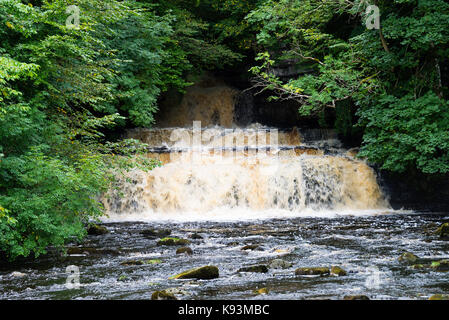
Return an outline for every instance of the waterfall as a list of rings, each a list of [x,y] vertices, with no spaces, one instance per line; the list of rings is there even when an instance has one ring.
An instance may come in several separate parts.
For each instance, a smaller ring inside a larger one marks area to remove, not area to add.
[[[237,128],[233,129],[219,127],[199,128],[185,128],[135,129],[128,131],[128,137],[138,139],[150,145],[148,157],[159,159],[164,165],[149,172],[136,171],[130,172],[128,181],[123,181],[121,192],[125,195],[121,198],[116,191],[111,191],[103,202],[111,218],[129,215],[151,217],[189,214],[201,217],[218,210],[223,215],[241,215],[250,214],[257,217],[259,213],[270,212],[272,216],[310,212],[336,212],[364,210],[384,210],[390,208],[376,180],[376,173],[365,162],[354,158],[352,153],[343,149],[333,133],[328,131],[287,130],[281,131],[256,124],[244,129]]]

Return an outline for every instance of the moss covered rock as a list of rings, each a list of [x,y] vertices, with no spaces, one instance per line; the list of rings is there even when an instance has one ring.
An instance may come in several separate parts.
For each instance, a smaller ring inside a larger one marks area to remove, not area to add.
[[[173,293],[168,292],[164,290],[160,291],[156,291],[152,294],[151,299],[152,300],[178,300]]]
[[[409,252],[404,252],[398,259],[398,261],[404,264],[415,264],[418,260],[419,258],[415,255]]]
[[[330,274],[330,272],[329,268],[325,267],[302,267],[295,270],[295,272],[296,275],[318,275],[322,276]]]
[[[430,266],[433,270],[443,272],[449,271],[449,260],[441,260],[439,261],[433,261]]]
[[[238,272],[246,272],[263,273],[267,273],[268,271],[268,269],[266,265],[257,265],[253,266],[245,267],[239,269]]]
[[[177,238],[171,237],[166,237],[161,239],[157,242],[158,247],[159,246],[172,246],[185,245],[190,243],[190,241],[186,239]]]
[[[101,235],[105,234],[109,232],[106,227],[97,225],[95,224],[91,224],[87,229],[88,236],[89,235]]]
[[[150,259],[148,260],[131,260],[125,261],[119,264],[126,266],[130,266],[143,265],[157,264],[163,262],[159,259]]]
[[[193,254],[193,250],[189,247],[181,247],[176,250],[176,254],[184,254],[191,255]]]
[[[449,239],[449,223],[444,223],[436,230],[435,234],[439,235],[441,237],[439,238],[444,238]]]
[[[204,267],[195,268],[185,271],[177,275],[171,277],[168,279],[205,279],[205,280],[217,278],[219,277],[219,271],[217,267],[215,266],[202,266]]]
[[[266,288],[261,288],[259,289],[255,290],[252,292],[259,295],[268,294],[269,292],[270,291]]]
[[[441,294],[436,294],[432,295],[429,299],[430,300],[449,300],[449,295]]]
[[[341,276],[346,276],[347,274],[347,272],[345,270],[338,266],[332,266],[330,272],[332,275]]]

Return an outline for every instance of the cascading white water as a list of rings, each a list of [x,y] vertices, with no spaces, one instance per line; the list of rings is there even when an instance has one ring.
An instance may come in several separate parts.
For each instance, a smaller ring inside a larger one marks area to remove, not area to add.
[[[122,191],[125,197],[119,197],[117,193],[111,192],[104,202],[108,212],[112,218],[124,217],[130,214],[143,217],[181,215],[186,214],[201,217],[218,210],[222,215],[242,215],[250,213],[255,217],[260,213],[269,211],[273,217],[278,212],[296,214],[307,211],[319,212],[323,211],[386,210],[388,205],[376,181],[376,174],[365,162],[355,159],[342,148],[322,148],[316,146],[327,144],[323,141],[316,141],[315,146],[302,142],[302,136],[296,129],[271,136],[266,128],[253,128],[234,130],[224,129],[216,127],[212,130],[203,130],[199,149],[192,145],[193,137],[189,130],[170,129],[134,130],[129,133],[129,137],[138,138],[152,146],[148,156],[162,160],[165,164],[147,173],[136,171],[130,173],[131,183],[124,181]],[[221,148],[218,142],[228,141]],[[272,136],[279,144],[274,145]],[[330,149],[332,154],[324,155]]]

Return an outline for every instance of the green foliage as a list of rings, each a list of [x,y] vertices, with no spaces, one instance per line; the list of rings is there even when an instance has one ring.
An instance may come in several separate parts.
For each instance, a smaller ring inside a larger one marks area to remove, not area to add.
[[[430,91],[416,99],[411,95],[400,98],[390,95],[383,95],[376,106],[370,106],[360,109],[361,122],[365,127],[364,144],[359,155],[381,164],[382,168],[394,171],[402,172],[416,168],[425,173],[429,174],[449,172],[449,115],[447,111],[449,107],[449,101],[440,98],[434,93]]]
[[[298,101],[300,114],[319,116],[327,108],[336,108],[336,128],[344,137],[354,131],[351,110],[358,108],[359,125],[364,131],[363,146],[360,155],[388,170],[401,172],[417,169],[426,174],[449,173],[447,136],[449,121],[446,116],[449,92],[442,75],[442,65],[449,65],[449,3],[442,0],[417,0],[375,1],[381,12],[381,30],[369,30],[365,28],[365,10],[368,3],[364,1],[265,0],[247,16],[247,21],[258,28],[257,40],[262,49],[257,59],[263,63],[250,69],[255,77],[255,86],[273,92],[271,99],[292,99]],[[273,72],[278,64],[287,62],[303,74],[296,78],[284,82]]]

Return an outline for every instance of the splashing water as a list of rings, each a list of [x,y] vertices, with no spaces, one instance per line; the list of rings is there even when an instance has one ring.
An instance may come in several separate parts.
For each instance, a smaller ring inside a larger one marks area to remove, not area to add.
[[[389,207],[376,180],[376,174],[365,162],[355,159],[338,145],[338,141],[330,140],[304,141],[304,136],[296,129],[277,133],[273,135],[269,128],[260,127],[241,129],[226,129],[218,127],[202,130],[199,144],[195,145],[194,131],[185,128],[132,130],[128,137],[138,138],[151,145],[148,156],[162,161],[164,165],[149,172],[133,171],[128,175],[132,183],[123,181],[122,188],[125,197],[119,197],[117,193],[111,192],[104,200],[110,218],[115,219],[125,218],[131,216],[146,219],[186,215],[194,219],[195,215],[200,219],[205,216],[216,219],[220,215],[241,217],[246,216],[259,218],[276,216],[275,211],[281,216],[308,215],[320,212],[385,212]]]

